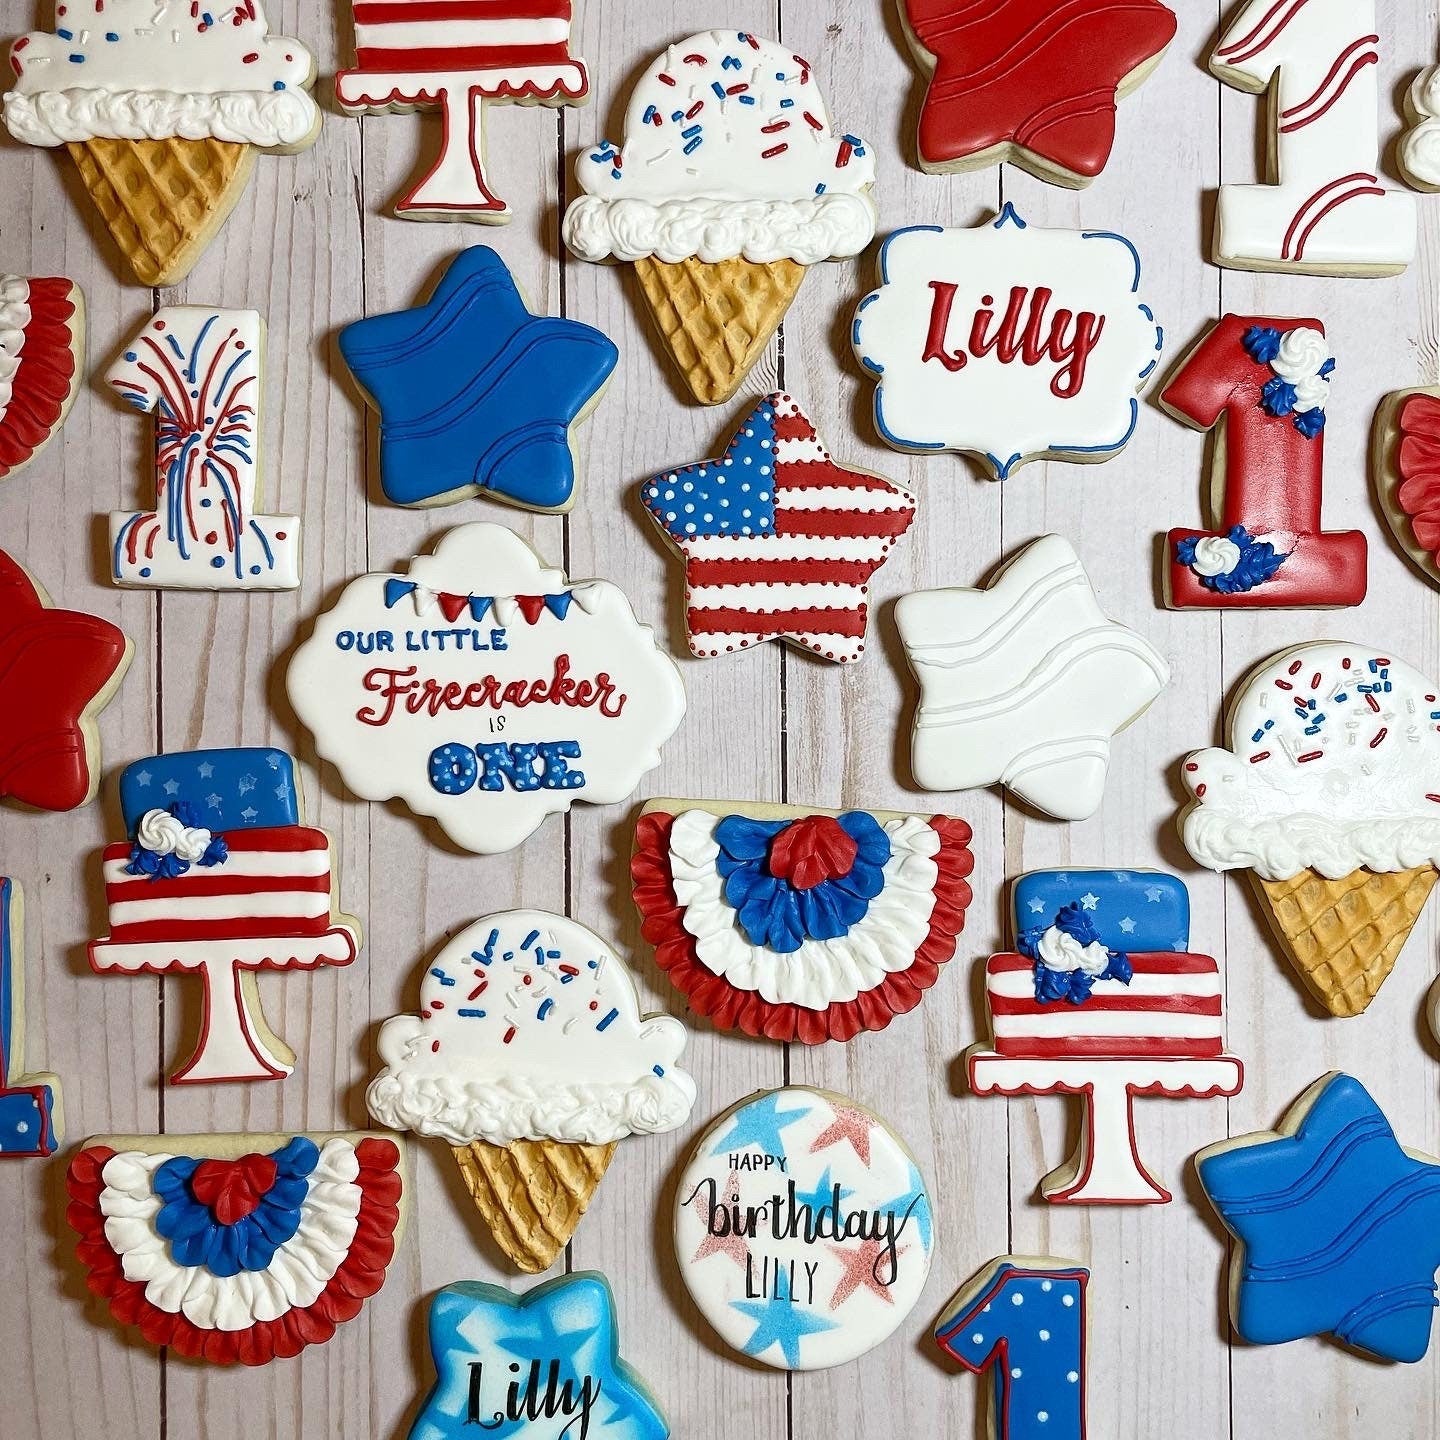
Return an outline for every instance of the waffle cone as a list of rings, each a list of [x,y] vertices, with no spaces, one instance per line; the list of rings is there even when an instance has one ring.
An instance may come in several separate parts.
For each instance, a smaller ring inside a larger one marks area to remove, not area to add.
[[[96,139],[67,145],[87,191],[140,284],[153,287],[175,284],[187,275],[248,184],[256,153],[254,146],[212,140],[175,139],[157,140]]]
[[[497,1244],[522,1272],[534,1274],[548,1269],[571,1238],[612,1159],[616,1144],[595,1145],[552,1141],[519,1140],[502,1147],[479,1141],[452,1149],[475,1206],[485,1220]]]
[[[702,404],[722,404],[734,395],[780,325],[805,275],[805,267],[787,259],[757,265],[739,257],[710,264],[693,258],[673,265],[648,258],[634,262],[640,287],[656,329],[695,398]]]
[[[1268,881],[1251,872],[1255,887],[1278,938],[1310,991],[1334,1015],[1344,1017],[1362,1013],[1385,981],[1421,913],[1440,873],[1433,865],[1426,865],[1391,874],[1360,869],[1333,881],[1307,868],[1286,881]]]

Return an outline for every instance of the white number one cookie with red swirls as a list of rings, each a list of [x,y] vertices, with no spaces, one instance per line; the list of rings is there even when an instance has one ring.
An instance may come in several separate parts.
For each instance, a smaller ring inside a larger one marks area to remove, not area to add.
[[[1218,532],[1173,529],[1167,537],[1166,604],[1172,609],[1346,607],[1363,602],[1367,586],[1367,541],[1359,531],[1325,532],[1322,527],[1322,486],[1325,425],[1335,364],[1321,321],[1310,319],[1274,319],[1228,315],[1213,325],[1192,350],[1161,393],[1160,405],[1181,422],[1215,431],[1208,492],[1219,503]]]
[[[1214,245],[1216,263],[1231,268],[1341,276],[1390,275],[1403,271],[1415,255],[1417,222],[1414,198],[1382,187],[1378,175],[1379,37],[1373,0],[1250,0],[1236,12],[1210,59],[1210,70],[1225,83],[1258,94],[1269,92],[1269,170],[1276,184],[1222,185],[1217,206]]]

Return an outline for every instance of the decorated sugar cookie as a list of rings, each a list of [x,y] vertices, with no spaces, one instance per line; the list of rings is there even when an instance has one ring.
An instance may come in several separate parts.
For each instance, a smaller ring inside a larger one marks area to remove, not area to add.
[[[971,827],[958,818],[855,810],[840,812],[784,806],[674,800],[648,801],[637,824],[630,876],[645,939],[655,948],[657,962],[692,1007],[719,1027],[779,1041],[817,1044],[887,1027],[893,1017],[915,1009],[953,954],[971,899]]]
[[[1329,275],[1390,275],[1402,271],[1415,255],[1417,222],[1414,198],[1385,188],[1379,176],[1380,39],[1375,0],[1246,0],[1233,11],[1210,61],[1210,70],[1225,83],[1268,98],[1266,174],[1273,183],[1221,185],[1216,212],[1214,257],[1217,264],[1237,269]]]
[[[260,457],[263,393],[264,324],[257,311],[170,305],[161,309],[132,340],[105,377],[118,396],[138,412],[155,414],[155,510],[110,515],[112,580],[124,587],[229,591],[295,589],[300,581],[299,517],[261,515]]]
[[[1010,1096],[1058,1093],[1083,1097],[1084,1115],[1078,1147],[1068,1161],[1041,1181],[1041,1194],[1052,1203],[1166,1204],[1172,1195],[1147,1172],[1138,1153],[1132,1110],[1136,1095],[1200,1098],[1238,1093],[1244,1077],[1240,1062],[1224,1052],[1223,996],[1217,962],[1189,949],[1189,895],[1182,881],[1158,871],[1075,869],[1028,872],[1011,887],[1014,951],[991,956],[984,970],[992,1037],[966,1052],[968,1083],[977,1094]]]
[[[103,867],[110,935],[89,944],[90,965],[99,974],[197,974],[204,979],[204,1011],[196,1050],[171,1080],[172,1084],[282,1079],[293,1071],[296,1055],[269,1027],[260,1011],[255,972],[350,965],[360,945],[359,922],[335,911],[330,840],[326,832],[303,825],[299,783],[292,757],[274,748],[204,749],[151,757],[128,765],[119,777],[119,800],[128,838],[104,848]]]
[[[660,758],[660,746],[676,731],[686,707],[679,672],[617,587],[603,580],[569,582],[563,571],[548,566],[514,533],[498,525],[471,524],[449,531],[431,554],[413,559],[406,574],[369,574],[352,581],[333,608],[321,615],[290,663],[286,688],[297,714],[353,793],[372,801],[400,798],[417,814],[434,817],[455,844],[477,853],[498,853],[518,845],[552,813],[564,813],[576,799],[601,805],[623,801]]]
[[[703,659],[779,638],[836,663],[854,662],[863,653],[869,606],[869,581],[915,518],[915,500],[909,491],[876,474],[844,468],[832,459],[798,402],[784,393],[766,396],[749,411],[721,457],[668,471],[641,485],[641,502],[686,562],[686,622],[691,652]]]
[[[117,1322],[137,1328],[148,1343],[211,1364],[258,1366],[293,1357],[309,1345],[326,1343],[382,1287],[399,1239],[408,1202],[407,1161],[398,1136],[363,1133],[106,1136],[89,1139],[69,1162],[67,1221],[79,1238],[76,1248],[90,1290],[105,1301]]]
[[[1353,1016],[1365,1010],[1388,976],[1440,874],[1440,688],[1397,657],[1361,646],[1322,640],[1284,650],[1255,668],[1242,683],[1228,713],[1229,746],[1190,754],[1181,772],[1193,799],[1179,817],[1184,844],[1196,863],[1214,871],[1247,870],[1276,939],[1312,995],[1335,1016]]]
[[[933,1214],[927,1188],[908,1150],[883,1120],[843,1096],[805,1087],[788,1087],[755,1094],[720,1116],[701,1137],[680,1179],[675,1198],[675,1242],[681,1273],[700,1312],[725,1343],[750,1358],[783,1370],[815,1370],[845,1363],[883,1343],[903,1322],[924,1289],[934,1245]]]
[[[12,879],[0,876],[0,1160],[14,1158],[49,1158],[63,1142],[63,1112],[60,1082],[53,1073],[25,1073],[24,906],[21,886]]]
[[[896,623],[921,691],[910,752],[915,780],[925,790],[960,790],[1001,783],[1031,805],[1059,819],[1082,820],[1099,808],[1108,772],[1112,737],[1144,713],[1169,681],[1166,659],[1139,634],[1104,614],[1079,558],[1066,539],[1043,536],[1009,559],[986,589],[951,588],[911,593],[897,602]]]
[[[383,1025],[378,1044],[384,1067],[369,1084],[366,1105],[380,1124],[448,1141],[472,1199],[502,1251],[525,1273],[548,1269],[573,1234],[608,1167],[617,1142],[629,1135],[663,1133],[686,1123],[696,1096],[694,1081],[678,1064],[687,1034],[679,1021],[663,1015],[641,1015],[633,978],[616,952],[595,933],[565,917],[541,911],[511,911],[479,919],[451,939],[424,970],[418,1015],[395,1016]]]
[[[586,64],[570,54],[572,0],[484,0],[481,4],[435,0],[349,0],[353,17],[356,65],[336,75],[336,99],[346,114],[365,115],[440,110],[443,118],[443,151],[426,175],[395,203],[395,214],[406,219],[506,224],[511,216],[509,205],[492,190],[487,174],[486,116],[489,105],[514,103],[555,107],[586,102],[590,93]]]
[[[78,285],[67,279],[0,274],[0,480],[20,474],[64,424],[82,379],[85,357],[85,311],[83,294]]]
[[[98,791],[101,757],[97,718],[117,691],[131,663],[133,648],[128,638],[110,622],[88,614],[55,608],[46,593],[16,561],[0,550],[0,796],[40,810],[67,811],[89,803]]]
[[[1398,160],[1405,179],[1413,188],[1429,192],[1440,191],[1440,66],[1432,66],[1420,72],[1415,78],[1406,94],[1405,109],[1409,127],[1399,143]]]
[[[4,99],[4,120],[15,139],[42,147],[67,146],[86,190],[140,286],[174,286],[189,273],[248,185],[257,149],[291,153],[308,148],[318,138],[322,114],[308,91],[315,77],[315,57],[297,39],[270,33],[261,0],[218,0],[205,7],[190,0],[55,0],[55,27],[17,39],[9,51],[15,85]]]
[[[581,193],[564,214],[564,243],[581,260],[631,262],[657,333],[696,401],[719,404],[734,396],[783,319],[810,264],[859,254],[875,235],[874,154],[863,139],[834,129],[810,63],[781,44],[735,30],[714,30],[677,42],[655,60],[635,85],[625,113],[623,145],[604,140],[581,154],[576,167]]]
[[[1159,402],[1178,421],[1216,432],[1206,492],[1214,498],[1216,531],[1172,530],[1167,537],[1166,602],[1171,608],[1222,608],[1347,607],[1363,602],[1367,585],[1367,543],[1359,531],[1326,532],[1322,520],[1324,433],[1336,364],[1320,320],[1226,316],[1200,339],[1166,384]]]
[[[1072,1262],[1050,1258],[1006,1255],[991,1262],[959,1290],[936,1325],[936,1342],[952,1358],[977,1375],[989,1374],[988,1433],[995,1440],[1086,1440],[1087,1269]]]
[[[438,1380],[409,1432],[409,1440],[468,1440],[479,1430],[518,1440],[667,1440],[669,1429],[655,1400],[637,1373],[620,1357],[614,1300],[605,1277],[595,1272],[581,1272],[554,1279],[517,1296],[499,1286],[465,1281],[445,1287],[431,1300],[428,1332]]]
[[[1415,565],[1434,584],[1440,587],[1440,388],[1417,388],[1398,391],[1387,397],[1378,411],[1373,432],[1371,467],[1381,507],[1398,544]]]
[[[615,344],[597,330],[565,318],[532,316],[502,259],[491,249],[477,246],[461,252],[450,264],[429,302],[411,309],[348,324],[339,334],[339,347],[362,393],[380,415],[380,482],[387,499],[404,506],[443,505],[482,494],[529,509],[561,513],[574,505],[574,431],[599,402],[619,356]]]
[[[1176,15],[1158,0],[1012,0],[1000,6],[957,6],[956,0],[901,0],[900,16],[918,63],[931,76],[919,122],[919,162],[930,173],[964,172],[1004,162],[1017,164],[1040,178],[1071,187],[1087,186],[1104,168],[1115,140],[1116,102],[1144,82],[1177,32]]]
[[[1440,1266],[1440,1160],[1401,1147],[1384,1115],[1359,1080],[1333,1071],[1317,1080],[1290,1109],[1279,1128],[1217,1142],[1194,1157],[1203,1192],[1233,1237],[1229,1295],[1231,1319],[1240,1338],[1252,1344],[1277,1344],[1325,1334],[1373,1359],[1417,1363],[1428,1351],[1435,1303],[1435,1272]]]
[[[1104,461],[1124,449],[1138,422],[1140,392],[1159,363],[1164,335],[1143,295],[1141,259],[1132,241],[1112,232],[1044,230],[1029,226],[1009,203],[994,221],[968,231],[918,225],[891,233],[880,248],[880,288],[862,300],[854,316],[852,339],[860,364],[876,380],[875,417],[880,436],[897,449],[916,452],[948,450],[973,455],[991,476],[1002,479],[1033,460]]]

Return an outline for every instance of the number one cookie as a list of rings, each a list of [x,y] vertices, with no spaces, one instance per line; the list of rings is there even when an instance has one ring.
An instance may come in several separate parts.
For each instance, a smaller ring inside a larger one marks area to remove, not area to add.
[[[260,501],[258,449],[261,431],[263,320],[256,311],[166,306],[137,334],[105,379],[136,411],[156,414],[156,508],[149,512],[111,514],[112,581],[128,588],[220,590],[289,590],[299,585],[299,519],[255,514]]]
[[[1374,0],[1251,0],[1241,7],[1210,58],[1210,70],[1227,84],[1258,94],[1270,92],[1269,172],[1277,183],[1220,187],[1214,246],[1217,263],[1232,268],[1332,275],[1389,275],[1401,272],[1415,256],[1417,221],[1413,197],[1384,189],[1378,182],[1379,45]]]
[[[936,1327],[936,1340],[945,1352],[975,1374],[991,1373],[992,1387],[989,1434],[996,1440],[1085,1440],[1085,1342],[1087,1269],[1065,1260],[1004,1256],[990,1263],[957,1293]]]
[[[1367,590],[1367,547],[1363,533],[1322,531],[1322,482],[1326,412],[1335,365],[1321,322],[1311,319],[1271,319],[1226,315],[1190,352],[1163,392],[1159,402],[1175,419],[1216,432],[1208,493],[1216,497],[1218,532],[1173,529],[1167,537],[1166,602],[1172,609],[1344,607],[1360,604]]]

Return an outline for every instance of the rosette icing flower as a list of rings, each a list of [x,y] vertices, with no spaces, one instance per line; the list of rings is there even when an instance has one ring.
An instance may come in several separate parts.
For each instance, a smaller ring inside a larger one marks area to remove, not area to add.
[[[1079,1006],[1090,998],[1097,980],[1113,980],[1128,985],[1134,975],[1128,956],[1107,948],[1080,902],[1063,906],[1050,924],[1032,927],[1018,934],[1016,948],[1034,962],[1035,998],[1041,1004],[1062,1000]]]
[[[1262,388],[1261,408],[1276,418],[1290,416],[1296,429],[1307,438],[1315,438],[1324,427],[1330,391],[1330,378],[1336,366],[1327,339],[1320,331],[1302,325],[1282,334],[1277,328],[1255,325],[1247,331],[1242,342],[1248,354],[1259,363],[1270,365],[1275,377]]]
[[[1221,594],[1237,594],[1246,593],[1273,577],[1289,558],[1286,553],[1277,551],[1273,542],[1253,537],[1244,526],[1235,526],[1224,536],[1205,535],[1183,539],[1176,544],[1178,563],[1191,567],[1206,588]]]
[[[197,824],[197,817],[192,806],[184,802],[176,802],[167,809],[156,808],[145,813],[138,822],[127,873],[157,880],[175,879],[188,872],[193,863],[207,868],[223,864],[228,859],[228,847],[224,838]]]

